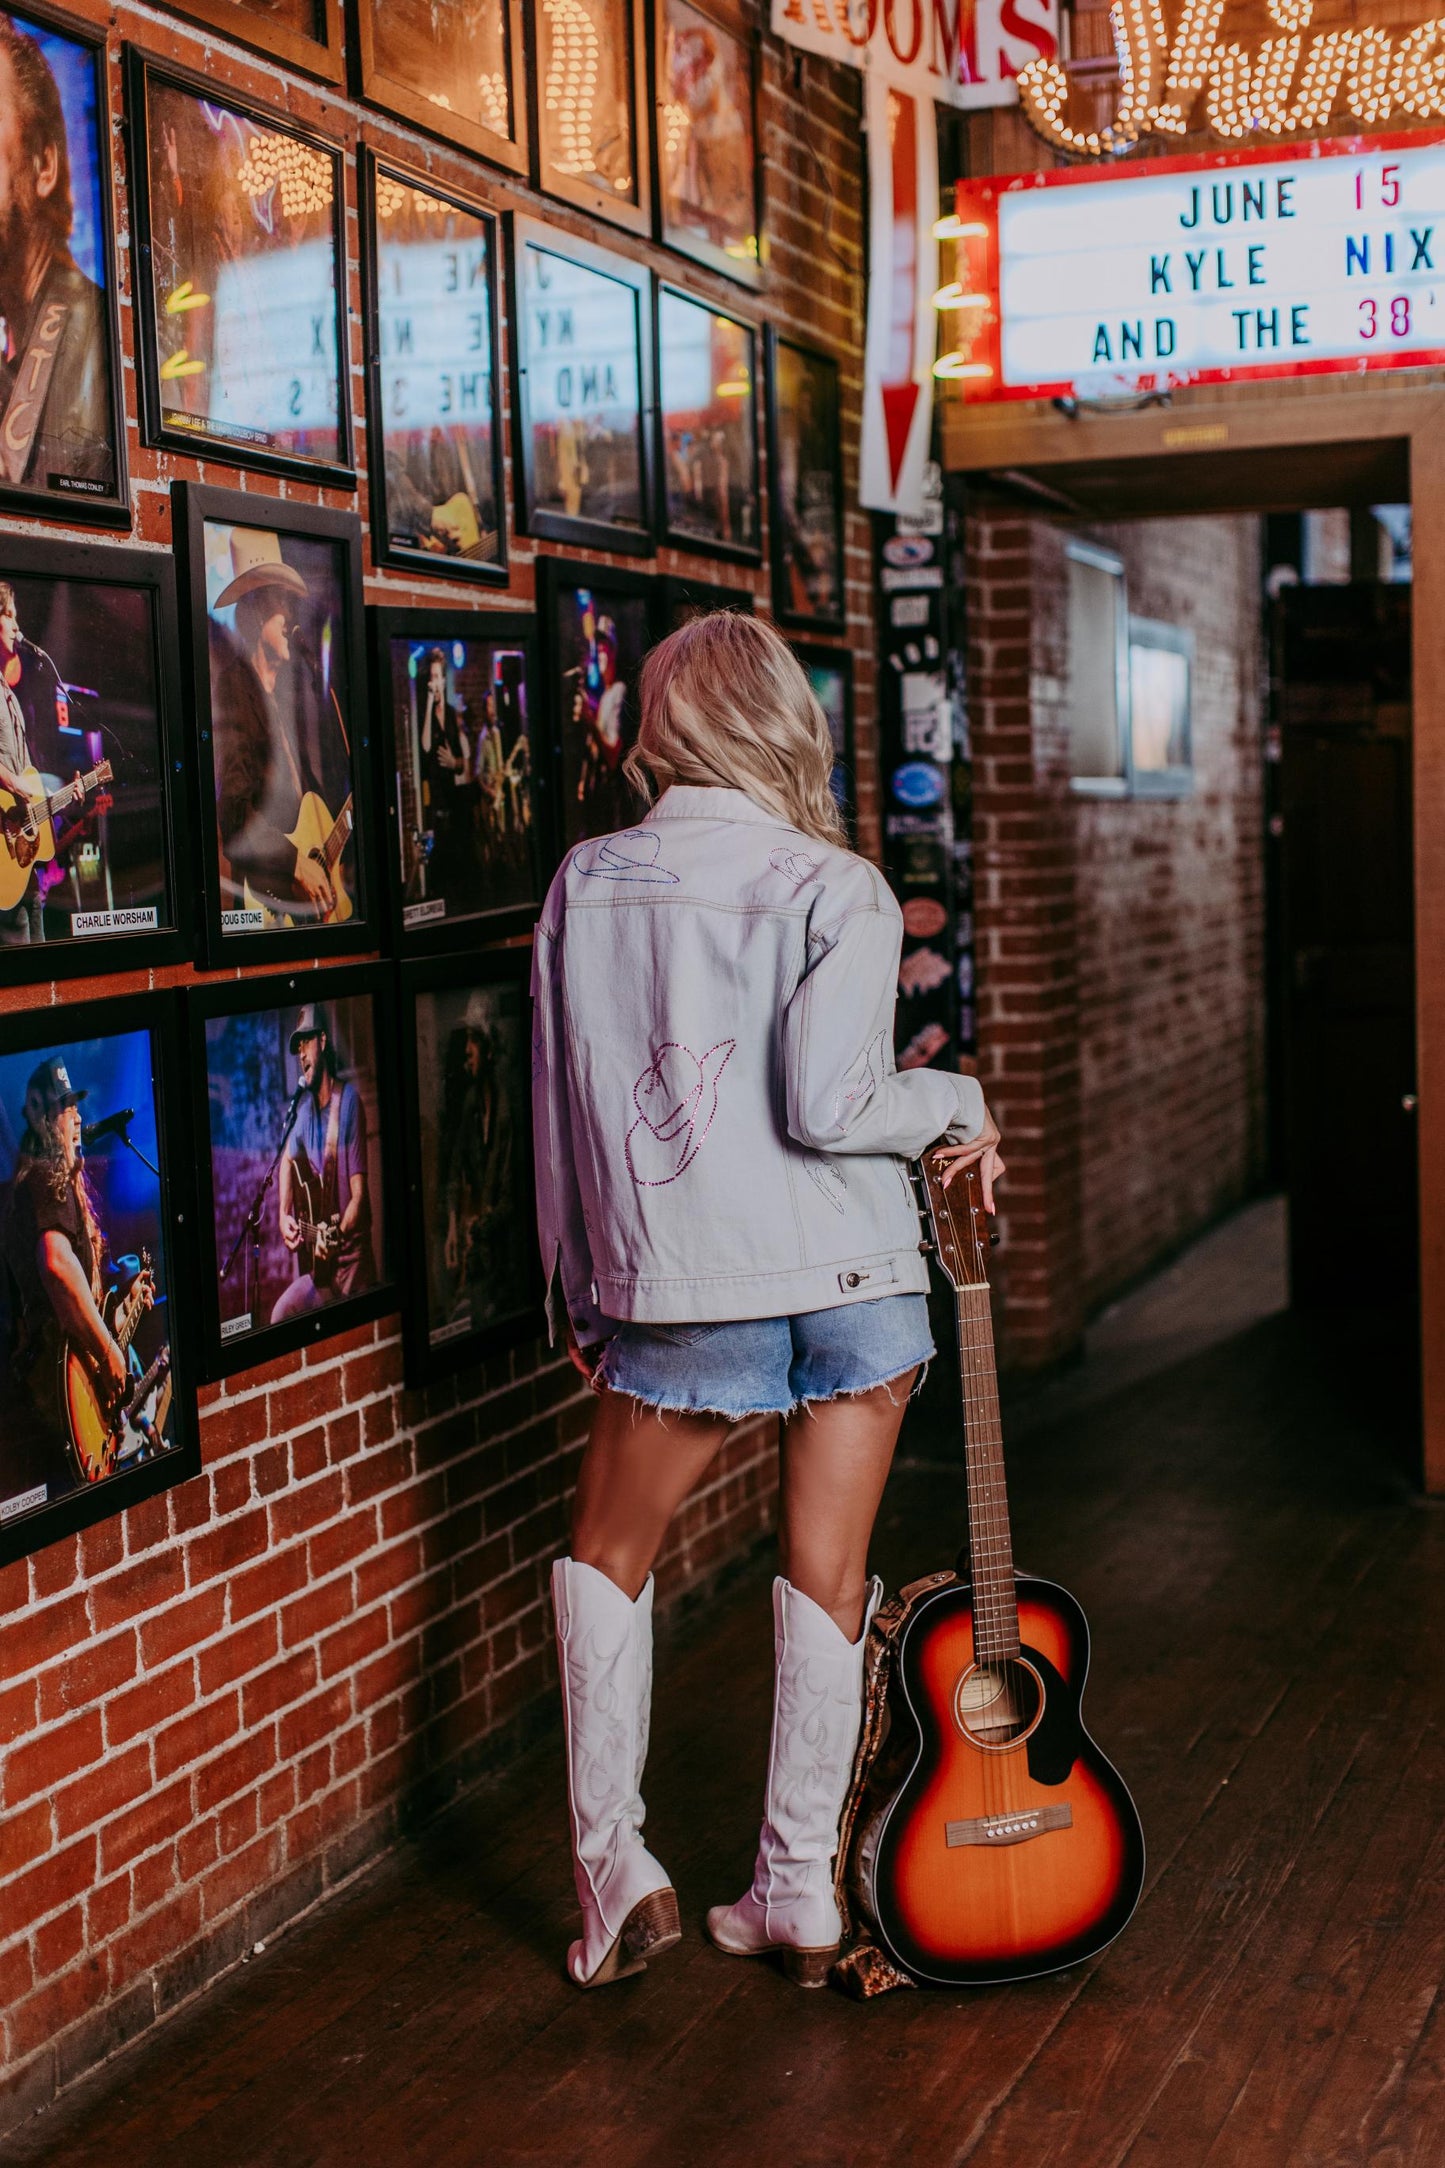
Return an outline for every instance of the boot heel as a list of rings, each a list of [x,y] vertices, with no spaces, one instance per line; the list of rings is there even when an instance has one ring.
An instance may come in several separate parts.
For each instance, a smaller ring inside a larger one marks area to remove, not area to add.
[[[804,1988],[814,1989],[826,1987],[829,1972],[838,1955],[838,1945],[829,1948],[807,1950],[785,1947],[781,1950],[784,1973],[795,1984]]]
[[[621,1950],[629,1962],[640,1963],[679,1942],[681,1938],[679,1906],[675,1891],[669,1887],[651,1894],[634,1907],[624,1924],[619,1940]]]

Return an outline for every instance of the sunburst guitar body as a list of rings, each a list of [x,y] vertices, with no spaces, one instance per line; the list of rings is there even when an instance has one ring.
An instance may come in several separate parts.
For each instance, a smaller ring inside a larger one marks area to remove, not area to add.
[[[904,1590],[879,1614],[864,1745],[845,1822],[845,1885],[878,1946],[913,1980],[976,1987],[1024,1980],[1077,1963],[1104,1948],[1127,1924],[1143,1888],[1145,1854],[1140,1820],[1124,1782],[1084,1728],[1080,1707],[1089,1663],[1089,1632],[1081,1607],[1062,1587],[1014,1573],[986,1268],[989,1234],[977,1172],[970,1168],[946,1189],[927,1154],[918,1169],[932,1248],[955,1293],[964,1406],[970,1541],[957,1571],[938,1572]]]

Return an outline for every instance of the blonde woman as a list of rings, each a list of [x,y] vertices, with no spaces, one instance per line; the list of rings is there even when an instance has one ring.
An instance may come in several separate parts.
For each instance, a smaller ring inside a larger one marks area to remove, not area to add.
[[[636,827],[574,848],[553,882],[536,936],[534,1094],[539,1226],[552,1326],[600,1394],[576,1492],[571,1556],[553,1566],[575,1872],[584,1930],[567,1955],[571,1978],[586,1988],[625,1976],[680,1937],[677,1895],[641,1838],[651,1679],[651,1569],[675,1513],[738,1421],[763,1412],[782,1417],[775,1705],[761,1840],[751,1889],[707,1915],[714,1944],[737,1956],[779,1951],[794,1979],[820,1985],[840,1939],[831,1868],[859,1722],[863,1640],[881,1585],[867,1582],[867,1548],[909,1391],[931,1351],[918,1220],[902,1161],[947,1131],[955,1169],[978,1161],[987,1197],[1004,1163],[976,1080],[931,1069],[897,1072],[891,1050],[902,916],[875,867],[849,850],[829,783],[833,754],[826,721],[795,655],[766,622],[721,612],[684,625],[653,650],[642,673],[640,734],[626,769],[652,809]]]

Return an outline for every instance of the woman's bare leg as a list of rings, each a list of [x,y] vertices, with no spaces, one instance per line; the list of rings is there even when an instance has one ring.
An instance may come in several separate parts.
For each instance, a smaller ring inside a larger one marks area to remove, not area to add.
[[[641,1592],[675,1513],[705,1473],[733,1425],[725,1416],[652,1410],[625,1393],[607,1390],[599,1398],[578,1480],[573,1515],[572,1558],[605,1574],[633,1601]]]
[[[869,1541],[917,1369],[867,1393],[804,1405],[783,1426],[779,1544],[781,1571],[789,1582],[829,1614],[850,1643],[858,1638],[863,1619]]]

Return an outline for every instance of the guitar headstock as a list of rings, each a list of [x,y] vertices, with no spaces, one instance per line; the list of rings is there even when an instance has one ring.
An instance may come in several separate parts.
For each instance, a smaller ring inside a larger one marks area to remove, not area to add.
[[[948,1143],[942,1136],[915,1161],[915,1176],[921,1195],[922,1209],[938,1263],[956,1293],[988,1285],[987,1259],[993,1238],[985,1208],[978,1166],[974,1165],[957,1174],[945,1190],[943,1178],[948,1163],[935,1158],[940,1148]]]

